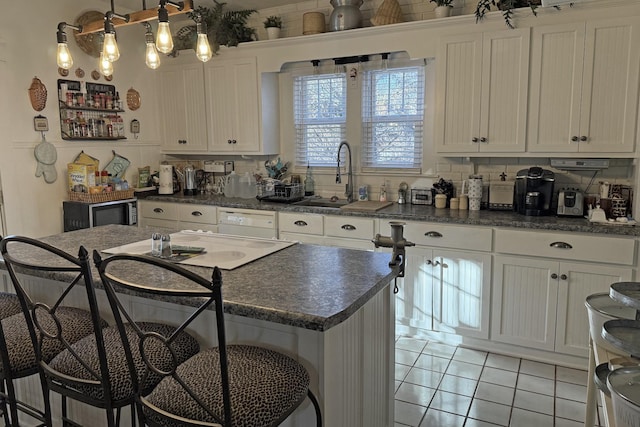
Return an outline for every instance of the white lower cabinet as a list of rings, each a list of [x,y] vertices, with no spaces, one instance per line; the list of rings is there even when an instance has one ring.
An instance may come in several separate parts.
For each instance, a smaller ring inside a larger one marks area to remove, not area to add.
[[[624,238],[541,232],[529,232],[510,230],[496,230],[495,243],[497,252],[511,253],[516,255],[494,255],[491,340],[515,345],[577,356],[588,356],[589,323],[584,302],[589,294],[607,292],[613,282],[633,280],[632,266],[635,250],[635,240]]]
[[[179,203],[163,202],[144,200],[139,200],[139,218],[138,222],[139,226],[170,230],[174,231],[180,229],[198,230],[218,232],[217,219],[217,210],[216,206],[192,204],[188,203]]]
[[[365,218],[345,216],[332,216],[317,214],[282,212],[278,213],[278,235],[279,239],[295,240],[303,243],[342,247],[353,249],[368,250],[375,250],[372,240],[375,236],[376,228],[376,220],[372,218]]]
[[[399,282],[396,306],[396,317],[399,324],[413,328],[484,339],[489,338],[491,259],[492,230],[488,228],[443,225],[417,222],[408,222],[405,226],[404,235],[407,240],[414,242],[418,246],[406,248],[406,258],[405,277]],[[386,223],[381,222],[381,234],[388,235]],[[476,250],[464,250],[470,248]]]
[[[422,329],[487,339],[489,335],[489,298],[491,269],[491,254],[413,247],[409,247],[407,252],[405,276],[400,285],[396,307],[397,319],[402,323],[406,322],[410,326]]]

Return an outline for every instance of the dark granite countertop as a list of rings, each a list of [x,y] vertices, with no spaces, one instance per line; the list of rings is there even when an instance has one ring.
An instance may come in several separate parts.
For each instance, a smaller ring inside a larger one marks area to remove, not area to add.
[[[640,236],[640,226],[594,224],[583,218],[562,217],[552,216],[534,217],[521,215],[510,211],[491,211],[487,210],[475,211],[463,211],[444,209],[436,209],[432,206],[426,206],[406,204],[400,205],[396,203],[386,208],[373,212],[359,212],[349,211],[333,208],[324,208],[260,201],[252,199],[229,198],[217,195],[208,195],[186,196],[178,194],[167,196],[153,195],[144,200],[214,205],[225,207],[290,212],[313,213],[348,216],[370,217],[394,220],[435,222],[449,224],[474,225],[496,227],[509,227],[542,230],[550,230],[570,232],[593,233],[627,236]]]
[[[223,295],[226,313],[319,331],[324,331],[347,319],[390,282],[397,275],[389,266],[390,254],[302,244],[297,244],[233,270],[223,270]],[[150,238],[153,229],[116,225],[109,225],[90,229],[79,230],[46,237],[41,240],[76,255],[81,244],[91,252],[93,249],[102,250]],[[184,266],[202,276],[210,277],[213,269],[200,267]],[[101,286],[99,277],[94,267],[94,277],[97,287]],[[46,277],[56,280],[55,274]],[[0,257],[0,267],[4,267]]]

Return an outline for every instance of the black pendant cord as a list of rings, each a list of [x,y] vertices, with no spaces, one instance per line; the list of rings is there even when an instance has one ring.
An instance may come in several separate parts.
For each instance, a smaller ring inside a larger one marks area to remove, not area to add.
[[[393,292],[394,294],[398,294],[399,292],[399,288],[397,282],[398,278],[396,277],[394,280],[394,288]]]

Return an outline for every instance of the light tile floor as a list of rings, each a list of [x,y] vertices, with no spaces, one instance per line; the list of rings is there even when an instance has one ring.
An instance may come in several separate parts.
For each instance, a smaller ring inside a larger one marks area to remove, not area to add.
[[[395,426],[432,427],[584,427],[587,377],[587,371],[573,369],[449,345],[424,339],[401,336],[396,339],[395,391]]]

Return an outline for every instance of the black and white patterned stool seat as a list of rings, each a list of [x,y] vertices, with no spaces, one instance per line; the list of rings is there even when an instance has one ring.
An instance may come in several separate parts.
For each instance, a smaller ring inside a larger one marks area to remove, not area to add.
[[[22,312],[20,302],[18,296],[10,293],[0,292],[0,319],[4,319],[11,316]]]
[[[118,400],[133,397],[134,390],[120,335],[116,326],[103,328],[103,334],[107,356],[107,361],[111,386],[112,400]],[[69,351],[65,350],[53,359],[50,366],[59,372],[78,379],[91,380],[96,380]],[[71,346],[94,371],[100,372],[99,360],[97,350],[95,335],[90,335]],[[178,364],[182,363],[197,353],[200,347],[196,339],[184,332],[178,335],[172,346]],[[167,371],[172,369],[172,357],[169,351],[156,341],[150,339],[146,352],[154,366]],[[138,374],[138,378],[143,378],[146,368],[139,351],[139,339],[131,326],[127,324],[127,335],[131,344],[132,355]],[[169,335],[175,330],[175,326],[149,322],[141,322],[137,325],[146,332],[154,332],[163,335]],[[95,399],[104,399],[104,390],[101,386],[77,385],[76,388]],[[154,372],[147,376],[142,388],[149,390],[163,378]]]
[[[16,373],[37,372],[37,365],[35,353],[24,315],[20,313],[2,320],[2,327],[5,332],[5,338],[12,371]],[[57,318],[62,326],[63,335],[69,343],[73,343],[93,333],[92,319],[89,311],[72,307],[59,307],[56,313]],[[42,343],[42,359],[48,362],[64,349],[63,343],[55,339],[45,338]],[[40,324],[48,330],[54,330],[53,321],[49,318],[42,318]]]
[[[232,426],[267,426],[276,425],[285,419],[306,397],[310,381],[308,372],[301,364],[290,357],[281,353],[260,347],[244,345],[227,345],[231,404]],[[154,406],[175,415],[193,420],[212,422],[223,420],[223,404],[220,371],[214,367],[219,366],[219,353],[216,347],[201,352],[181,365],[177,372],[183,380],[220,419],[216,421],[199,405],[193,400],[173,377],[166,377],[146,399]],[[163,424],[156,415],[147,410],[147,417]]]

